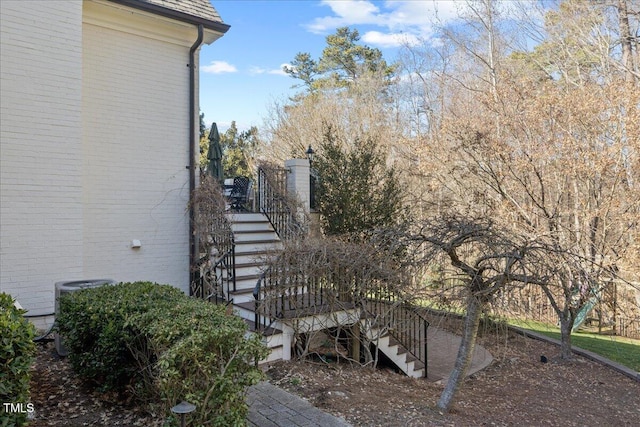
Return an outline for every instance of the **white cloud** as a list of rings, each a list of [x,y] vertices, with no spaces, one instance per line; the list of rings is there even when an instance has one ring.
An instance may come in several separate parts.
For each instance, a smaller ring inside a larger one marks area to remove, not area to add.
[[[264,74],[267,70],[261,67],[257,66],[252,66],[249,70],[249,74],[253,75]]]
[[[356,22],[368,22],[372,19],[374,19],[379,12],[379,8],[367,0],[325,0],[321,3],[328,5],[337,15]]]
[[[202,71],[206,73],[218,74],[227,73],[233,73],[237,72],[237,68],[233,65],[225,61],[213,61],[208,65],[201,67]]]
[[[287,63],[282,63],[278,69],[269,70],[268,73],[271,74],[277,75],[288,76],[288,75],[284,70],[285,67],[289,68],[293,68],[291,64]]]
[[[285,66],[291,68],[291,64],[286,63],[282,63],[279,68],[272,69],[268,69],[257,66],[254,66],[250,68],[249,73],[252,75],[266,74],[277,75],[287,76],[283,69]]]
[[[307,25],[307,29],[314,33],[323,33],[342,26],[347,26],[359,24],[379,24],[381,17],[379,8],[366,0],[323,0],[321,4],[329,6],[334,14],[334,16],[327,16],[315,19],[311,24]]]
[[[427,40],[433,36],[435,24],[447,24],[457,19],[464,8],[464,3],[456,0],[387,0],[379,7],[367,0],[323,0],[320,5],[327,6],[331,9],[332,15],[317,18],[305,27],[311,32],[323,34],[328,33],[342,26],[355,26],[368,25],[381,28],[381,31],[372,30],[365,33],[361,38],[365,43],[380,47],[397,47],[403,44],[418,44],[421,39]]]
[[[391,10],[388,17],[388,25],[392,28],[396,27],[413,26],[421,28],[431,28],[436,21],[445,24],[457,19],[465,6],[465,3],[458,0],[430,0],[410,1],[387,1],[386,4]]]
[[[412,34],[400,33],[383,33],[376,31],[369,31],[361,37],[362,41],[368,44],[378,46],[385,48],[392,47],[399,47],[404,45],[413,46],[420,44],[420,38]]]

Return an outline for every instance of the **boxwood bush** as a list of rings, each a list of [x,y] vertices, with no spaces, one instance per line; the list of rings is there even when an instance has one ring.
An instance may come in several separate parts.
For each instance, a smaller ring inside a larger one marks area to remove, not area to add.
[[[263,375],[254,362],[266,356],[266,348],[258,337],[248,334],[246,324],[240,318],[226,314],[224,307],[188,297],[174,287],[146,282],[137,282],[87,289],[65,295],[60,299],[61,314],[58,318],[59,331],[64,337],[71,364],[80,376],[98,385],[105,391],[135,390],[137,397],[148,401],[153,409],[160,410],[170,417],[170,408],[183,400],[196,404],[196,412],[189,417],[193,425],[244,425],[247,409],[245,398],[246,388],[260,380]]]
[[[25,311],[16,308],[12,297],[4,293],[0,293],[0,403],[21,403],[25,407],[29,400],[30,367],[35,355],[35,347],[33,340],[35,333],[35,327],[23,317]],[[26,414],[20,413],[5,413],[4,405],[0,410],[0,426],[13,426],[26,424]]]
[[[60,313],[57,318],[58,331],[63,337],[65,346],[69,352],[69,360],[77,374],[89,382],[100,387],[102,391],[123,391],[129,383],[135,382],[138,368],[129,348],[132,330],[125,330],[125,324],[131,316],[151,310],[160,310],[167,305],[173,305],[184,296],[180,290],[170,286],[162,286],[148,282],[137,282],[86,289],[63,295],[60,299]]]

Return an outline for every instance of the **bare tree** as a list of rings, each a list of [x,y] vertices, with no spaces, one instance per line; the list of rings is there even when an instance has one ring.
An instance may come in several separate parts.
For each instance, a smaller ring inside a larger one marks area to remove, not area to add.
[[[356,364],[375,367],[378,360],[377,352],[371,352],[371,343],[375,343],[390,327],[400,331],[404,326],[387,315],[412,297],[410,274],[389,251],[393,248],[363,242],[359,235],[356,242],[351,242],[341,238],[292,240],[285,243],[285,248],[279,256],[270,258],[260,283],[258,295],[258,311],[265,317],[274,321],[278,319],[293,328],[295,345],[298,357],[306,357],[314,353],[318,335],[330,339],[329,349],[333,355]],[[370,330],[361,330],[363,319],[376,327]]]
[[[626,81],[633,86],[640,77],[640,73],[638,69],[638,30],[637,25],[638,19],[636,16],[636,34],[632,35],[630,20],[630,15],[628,6],[629,2],[626,0],[618,0],[616,5],[619,22],[619,28],[621,48],[621,58],[620,62],[624,68]],[[636,14],[640,13],[640,8],[631,12]],[[637,3],[635,6],[638,7]]]
[[[433,298],[454,293],[454,298],[463,298],[465,312],[462,339],[454,367],[437,405],[440,409],[449,410],[469,368],[475,345],[482,312],[507,288],[521,284],[534,283],[545,283],[526,264],[529,253],[540,249],[535,243],[518,235],[512,230],[500,226],[493,221],[484,217],[472,218],[451,212],[443,214],[431,220],[423,222],[415,232],[404,235],[413,245],[411,251],[416,254],[412,261],[421,265],[450,264],[453,269],[443,268],[439,281],[426,290],[426,296]],[[460,288],[454,292],[454,287]]]
[[[458,211],[496,218],[534,239],[543,239],[549,254],[565,254],[564,270],[555,269],[556,260],[552,256],[546,257],[549,282],[545,289],[561,321],[563,333],[562,357],[571,358],[570,331],[577,314],[589,299],[600,292],[599,284],[615,270],[619,276],[630,272],[620,270],[621,264],[630,265],[631,244],[638,232],[638,210],[640,206],[640,192],[634,179],[629,179],[638,164],[636,148],[638,137],[629,138],[637,131],[632,112],[637,111],[637,95],[624,93],[618,85],[607,86],[591,85],[569,91],[553,84],[527,86],[520,80],[521,85],[503,86],[501,92],[503,102],[487,115],[477,114],[483,110],[477,107],[473,113],[462,110],[454,122],[447,123],[448,136],[440,147],[431,148],[432,167],[430,173],[434,187],[444,189],[433,194],[443,194],[443,199],[432,202],[457,206]],[[492,121],[497,116],[502,122],[499,135]],[[576,96],[583,102],[575,103]]]
[[[504,50],[496,50],[493,62],[482,47],[464,46],[458,51],[479,66],[472,70],[452,66],[449,71],[457,85],[448,87],[448,103],[435,144],[422,145],[419,165],[429,207],[425,215],[438,215],[450,208],[470,218],[493,218],[504,226],[541,243],[546,255],[535,258],[537,274],[547,280],[543,288],[561,322],[563,334],[562,357],[571,358],[570,333],[577,315],[614,275],[628,279],[638,273],[633,261],[638,238],[640,193],[638,185],[639,94],[620,83],[626,78],[612,64],[616,63],[614,28],[603,13],[605,7],[592,2],[567,1],[545,15],[544,39],[533,52],[512,53],[507,57]],[[471,8],[486,32],[500,27],[496,21],[491,25],[483,8]],[[466,32],[447,32],[449,38],[462,44]],[[497,32],[492,40],[502,40]]]
[[[194,212],[194,234],[196,241],[198,258],[194,267],[194,280],[190,285],[190,295],[211,300],[224,299],[225,295],[222,286],[223,279],[216,270],[220,268],[218,264],[223,258],[228,257],[233,245],[233,234],[230,223],[226,216],[227,202],[219,183],[209,176],[204,176],[198,188],[193,191],[189,203]]]

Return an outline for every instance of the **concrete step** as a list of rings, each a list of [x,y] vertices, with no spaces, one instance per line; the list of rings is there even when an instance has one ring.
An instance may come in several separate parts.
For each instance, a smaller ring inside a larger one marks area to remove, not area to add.
[[[239,222],[231,223],[231,228],[234,233],[248,231],[260,230],[261,231],[274,231],[270,223],[266,220],[262,221],[251,221]]]
[[[250,302],[254,302],[253,291],[255,286],[255,282],[252,286],[246,286],[245,288],[241,288],[237,286],[236,291],[230,291],[230,299],[234,301],[234,305],[242,303]]]
[[[264,221],[268,222],[268,220],[264,214],[260,213],[241,213],[235,212],[226,214],[228,220],[232,223],[260,222],[264,222]]]
[[[408,376],[416,378],[421,378],[425,376],[425,364],[415,357],[392,336],[375,328],[367,328],[367,336],[375,342],[372,343],[377,344],[379,350],[384,354],[401,370]],[[378,337],[377,343],[374,339]]]
[[[264,265],[265,264],[264,260],[258,259],[245,258],[243,262],[238,262],[237,257],[236,258],[236,268],[240,267],[244,268],[255,267],[260,267]]]
[[[400,344],[400,342],[396,340],[393,336],[389,335],[388,339],[389,343],[388,342],[389,347],[397,347],[397,353],[395,354],[400,355],[407,354],[408,350]]]
[[[282,345],[278,346],[270,346],[269,342],[271,338],[267,337],[267,345],[270,350],[270,354],[264,359],[258,362],[259,365],[269,364],[270,363],[281,360],[283,359],[284,349]]]
[[[284,337],[281,330],[277,328],[271,327],[261,333],[262,338],[270,352],[270,354],[264,359],[258,362],[262,364],[273,362],[278,360],[282,360],[284,352],[283,344],[284,342]],[[249,332],[255,332],[255,324],[252,320],[244,319],[244,320],[248,327]]]
[[[256,276],[260,276],[266,268],[264,264],[257,263],[241,264],[236,263],[236,280],[241,277]]]
[[[254,309],[255,305],[254,301],[249,301],[241,303],[233,303],[233,310],[236,315],[252,323],[255,322],[255,314]],[[279,331],[281,326],[278,320],[265,319],[264,316],[259,316],[259,322],[264,325],[269,325],[267,333],[272,329]]]
[[[266,330],[261,333],[265,336],[278,335],[282,333],[282,330],[277,327],[270,327]],[[250,332],[256,332],[254,320],[252,319],[246,319],[242,318],[247,325],[249,333]],[[273,341],[276,345],[281,345],[283,341],[279,341],[279,343],[277,340]]]
[[[253,274],[241,275],[236,275],[236,290],[239,290],[249,288],[253,289],[254,288],[262,273],[260,272],[254,272]]]
[[[255,264],[264,264],[268,259],[272,257],[277,256],[278,251],[276,249],[267,251],[250,251],[238,252],[238,248],[236,248],[236,265]]]
[[[257,282],[265,268],[266,261],[271,257],[276,255],[282,248],[282,243],[264,214],[256,213],[231,213],[226,215],[231,223],[231,227],[234,233],[235,249],[236,290],[230,292],[229,298],[233,300],[233,308],[235,313],[247,322],[250,331],[255,331],[255,305],[253,291]],[[283,335],[279,323],[275,322],[262,334],[266,343],[271,352],[260,364],[281,360],[285,354],[283,346]]]
[[[274,252],[281,249],[282,245],[279,240],[271,239],[263,239],[265,240],[243,241],[236,241],[235,246],[236,255],[243,255],[247,253],[254,252],[266,252],[264,253]]]
[[[236,244],[244,242],[265,241],[279,241],[277,234],[273,231],[269,230],[248,230],[242,231],[234,232],[234,240]]]
[[[234,300],[233,309],[234,313],[240,317],[246,320],[253,322],[255,321],[255,317],[254,308],[255,304],[251,301],[247,301],[242,303],[236,303]]]

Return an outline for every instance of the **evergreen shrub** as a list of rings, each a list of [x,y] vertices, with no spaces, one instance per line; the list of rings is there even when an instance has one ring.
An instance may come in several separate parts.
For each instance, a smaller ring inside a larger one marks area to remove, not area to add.
[[[59,329],[64,338],[74,370],[83,378],[100,385],[104,391],[134,390],[138,399],[148,402],[151,408],[162,412],[170,419],[169,424],[175,424],[176,420],[171,418],[170,408],[184,400],[196,405],[196,411],[189,417],[193,425],[243,425],[248,410],[245,400],[246,388],[258,382],[263,377],[255,362],[265,357],[268,352],[259,337],[248,333],[244,320],[226,313],[225,307],[188,297],[174,287],[146,282],[136,282],[88,289],[68,294],[61,298],[61,315],[58,319]]]
[[[0,403],[20,404],[25,413],[19,411],[13,412],[7,411],[4,405],[0,410],[0,426],[21,426],[27,423],[27,415],[26,411],[29,398],[30,368],[35,355],[35,346],[33,340],[35,333],[35,328],[23,315],[26,311],[15,307],[13,298],[7,294],[0,292]]]

